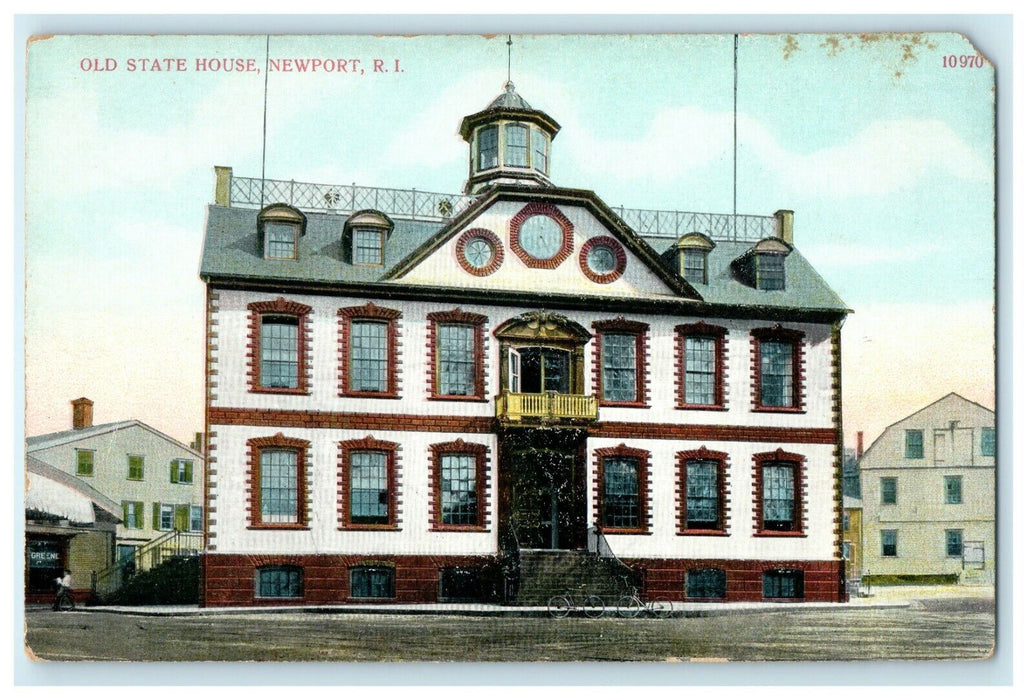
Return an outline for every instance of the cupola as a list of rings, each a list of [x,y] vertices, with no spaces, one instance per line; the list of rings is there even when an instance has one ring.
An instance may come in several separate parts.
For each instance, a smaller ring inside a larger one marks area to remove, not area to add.
[[[460,127],[460,135],[470,146],[469,173],[465,193],[477,193],[494,184],[503,183],[551,187],[549,176],[552,141],[561,126],[546,113],[535,109],[516,92],[514,84],[507,80],[504,92],[494,99],[485,110],[464,117]]]

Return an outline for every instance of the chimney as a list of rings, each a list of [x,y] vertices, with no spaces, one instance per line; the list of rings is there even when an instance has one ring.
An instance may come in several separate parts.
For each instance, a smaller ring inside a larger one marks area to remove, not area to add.
[[[793,245],[793,234],[794,212],[791,210],[778,210],[774,213],[774,217],[778,220],[779,226],[779,236],[785,243]]]
[[[856,455],[857,459],[861,459],[863,451],[863,431],[857,431],[857,445],[856,447],[857,451]]]
[[[77,430],[92,427],[93,423],[93,401],[85,397],[81,397],[71,401],[73,412],[73,429]]]
[[[232,177],[232,168],[224,166],[214,166],[216,178],[215,194],[214,203],[219,206],[230,206],[230,193]]]

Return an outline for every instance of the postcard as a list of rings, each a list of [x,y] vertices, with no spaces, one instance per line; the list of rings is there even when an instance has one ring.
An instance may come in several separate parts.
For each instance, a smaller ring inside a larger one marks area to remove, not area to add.
[[[995,63],[960,33],[743,34],[253,35],[42,35],[28,42],[25,198],[25,650],[34,661],[768,661],[992,658],[995,652],[997,435],[995,383]]]

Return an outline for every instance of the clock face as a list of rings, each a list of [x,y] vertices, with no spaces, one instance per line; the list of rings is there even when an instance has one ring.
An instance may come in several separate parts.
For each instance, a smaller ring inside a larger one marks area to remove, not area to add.
[[[487,265],[491,260],[493,256],[493,247],[491,243],[483,237],[479,236],[470,239],[464,246],[463,253],[465,259],[473,268],[481,268]]]
[[[549,216],[541,215],[534,215],[527,219],[521,226],[518,240],[520,247],[532,257],[541,260],[547,260],[557,255],[561,248],[563,241],[563,235],[559,224]]]
[[[603,245],[595,245],[589,252],[587,258],[587,264],[590,270],[599,275],[605,275],[614,271],[617,267],[617,261],[615,253],[609,246]]]

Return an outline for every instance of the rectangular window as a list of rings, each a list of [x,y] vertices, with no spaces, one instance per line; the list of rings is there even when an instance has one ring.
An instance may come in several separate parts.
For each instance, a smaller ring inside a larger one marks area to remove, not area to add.
[[[962,492],[962,476],[944,476],[945,504],[961,504],[963,495]]]
[[[198,532],[203,531],[204,527],[203,520],[203,506],[191,506],[190,508],[190,519],[189,528],[191,531]]]
[[[799,570],[775,570],[763,572],[763,598],[804,598],[804,573]]]
[[[123,515],[123,527],[127,529],[143,529],[144,506],[143,502],[129,501],[122,501]]]
[[[174,520],[175,512],[174,505],[170,504],[159,504],[159,530],[168,531],[174,529]]]
[[[383,234],[379,229],[355,228],[353,232],[353,264],[362,265],[382,265]]]
[[[897,505],[897,478],[883,477],[880,481],[881,504],[886,505]]]
[[[355,320],[350,323],[349,351],[350,355],[349,387],[351,391],[367,392],[386,392],[388,388],[388,324],[374,321]]]
[[[995,428],[983,427],[985,428],[981,428],[981,456],[988,457],[994,457],[996,453],[996,441]]]
[[[706,283],[706,251],[702,250],[695,250],[685,249],[680,251],[682,267],[681,273],[684,279],[691,283]]]
[[[478,170],[482,170],[498,167],[498,127],[492,126],[480,130],[478,138]]]
[[[528,167],[528,127],[520,124],[507,124],[505,128],[506,143],[505,162],[505,166]]]
[[[771,461],[762,465],[763,497],[763,530],[791,531],[797,528],[796,464]]]
[[[298,388],[298,330],[298,319],[289,317],[262,317],[260,348],[261,356],[261,386],[265,388]]]
[[[395,573],[393,568],[378,566],[363,566],[350,568],[350,598],[395,598]]]
[[[881,530],[881,555],[887,557],[897,557],[897,530]]]
[[[91,450],[76,450],[76,476],[93,476],[94,472],[94,452]]]
[[[716,376],[715,372],[716,338],[696,336],[686,336],[684,340],[684,403],[690,405],[713,405],[717,403],[715,387]]]
[[[270,259],[293,259],[297,257],[296,248],[296,233],[297,229],[294,225],[278,223],[266,222],[264,226],[265,242],[265,258]]]
[[[906,450],[905,457],[909,459],[920,459],[924,457],[924,453],[923,430],[905,430],[905,444]]]
[[[719,527],[718,464],[717,460],[688,460],[685,465],[686,472],[685,491],[685,529],[715,529]]]
[[[440,522],[445,525],[478,525],[479,519],[476,466],[477,460],[474,454],[443,454],[440,458]]]
[[[756,255],[758,288],[762,290],[781,290],[785,289],[785,273],[784,256],[780,255],[762,254]]]
[[[300,567],[292,566],[266,566],[256,570],[255,596],[259,598],[302,598],[302,571]]]
[[[260,461],[260,502],[262,523],[299,523],[298,510],[298,453],[290,450],[262,450]]]
[[[686,587],[686,598],[721,599],[726,597],[726,571],[719,569],[695,569],[687,571],[685,579]]]
[[[604,459],[604,489],[603,498],[604,504],[603,521],[604,527],[612,528],[631,529],[640,528],[639,460],[633,457],[611,456]]]
[[[537,129],[532,130],[533,158],[533,165],[534,169],[544,174],[548,174],[547,164],[548,160],[547,152],[548,146],[548,142],[545,134]]]
[[[144,457],[139,455],[128,455],[128,473],[127,478],[130,480],[143,480],[144,476]]]
[[[950,529],[945,531],[945,551],[946,557],[953,558],[961,558],[963,554],[963,531],[959,529]]]
[[[388,488],[387,455],[382,452],[363,452],[353,451],[350,455],[349,493],[350,497],[350,522],[354,524],[389,524],[388,503]]]
[[[185,459],[173,459],[170,463],[170,483],[190,484],[193,483],[193,461]]]
[[[475,327],[470,325],[439,324],[437,329],[438,377],[438,394],[450,396],[473,396],[475,392]]]
[[[769,340],[760,342],[761,384],[760,404],[764,407],[776,407],[787,408],[795,406],[794,368],[794,344],[790,342]]]
[[[602,337],[603,397],[604,401],[623,402],[634,402],[638,400],[637,391],[637,367],[636,356],[637,336],[633,334],[617,333],[604,333]]]

